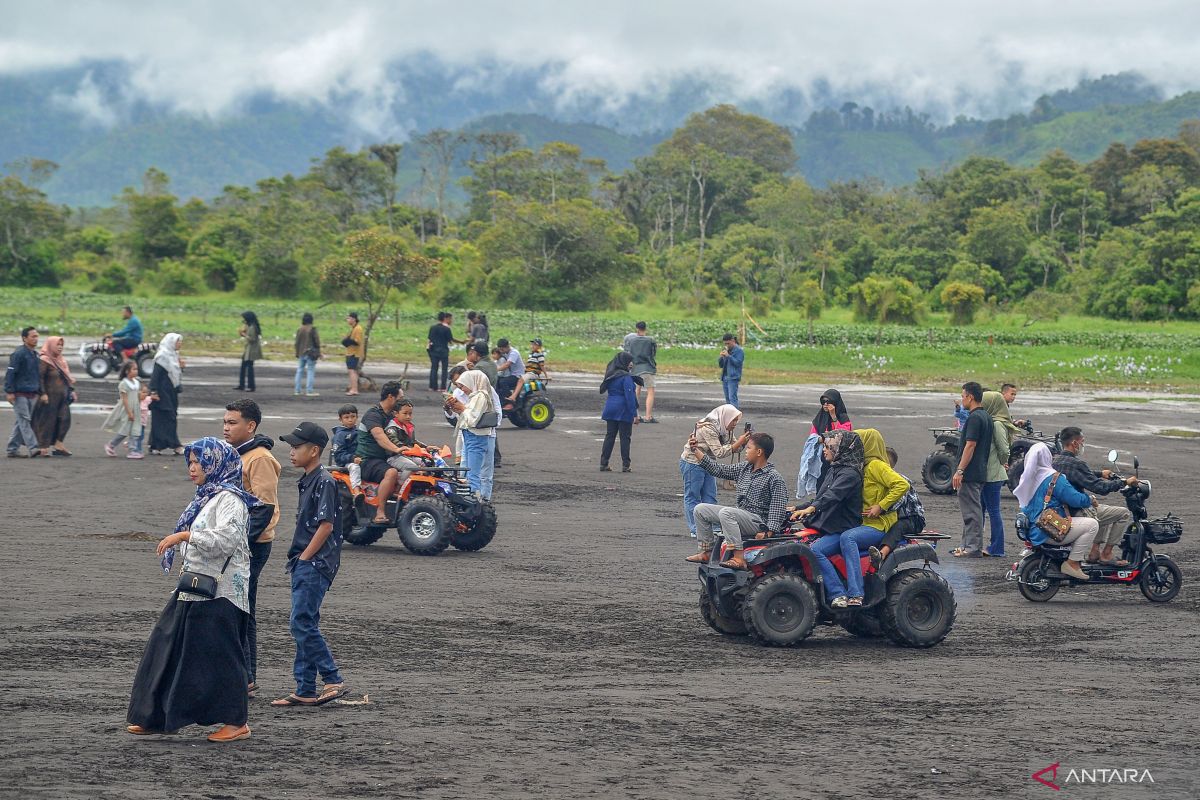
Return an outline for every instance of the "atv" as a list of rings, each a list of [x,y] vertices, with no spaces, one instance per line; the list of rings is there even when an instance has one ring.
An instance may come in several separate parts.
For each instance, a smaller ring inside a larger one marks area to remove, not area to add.
[[[555,410],[547,392],[547,383],[545,379],[536,378],[524,382],[520,394],[510,408],[505,402],[505,415],[514,426],[539,430],[548,427],[554,419]]]
[[[356,490],[347,468],[330,467],[331,474],[338,482],[345,540],[353,545],[366,546],[378,541],[388,528],[396,528],[403,546],[415,555],[437,555],[450,546],[466,551],[479,551],[490,543],[497,531],[497,513],[489,500],[481,500],[471,492],[463,474],[467,469],[439,465],[440,460],[450,454],[448,448],[433,452],[416,447],[403,450],[401,454],[422,464],[422,468],[410,476],[386,502],[386,525],[373,522],[381,499],[378,493],[378,484],[364,481]]]
[[[934,437],[937,448],[929,454],[922,467],[922,478],[927,488],[934,494],[950,495],[955,493],[952,484],[953,475],[958,466],[960,430],[956,428],[929,428]],[[1008,479],[1009,489],[1014,489],[1019,482],[1023,467],[1024,456],[1036,442],[1046,443],[1054,455],[1062,451],[1056,435],[1050,435],[1034,430],[1028,422],[1023,428],[1024,434],[1014,439],[1011,446]]]
[[[710,627],[724,635],[747,635],[766,646],[795,646],[809,636],[816,624],[839,625],[857,637],[887,637],[900,646],[926,649],[943,641],[953,626],[957,606],[952,588],[945,579],[929,567],[939,561],[932,543],[950,536],[926,531],[903,540],[876,569],[868,555],[861,558],[865,593],[863,607],[833,609],[824,596],[823,583],[816,556],[808,546],[819,534],[807,528],[777,536],[745,542],[744,557],[750,567],[744,570],[721,567],[720,562],[726,559],[728,546],[723,540],[708,562],[699,566],[701,616]],[[836,554],[829,559],[844,578],[844,560]]]

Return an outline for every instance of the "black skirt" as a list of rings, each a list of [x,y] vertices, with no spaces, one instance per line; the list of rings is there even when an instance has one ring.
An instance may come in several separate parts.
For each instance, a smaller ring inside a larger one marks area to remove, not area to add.
[[[242,641],[249,616],[226,598],[203,601],[178,601],[173,594],[151,634],[134,680],[127,717],[128,722],[150,731],[170,732],[188,725],[245,724],[248,712],[246,664]]]

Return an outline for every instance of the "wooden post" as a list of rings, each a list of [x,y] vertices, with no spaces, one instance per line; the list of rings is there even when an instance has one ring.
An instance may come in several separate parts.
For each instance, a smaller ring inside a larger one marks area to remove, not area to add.
[[[60,321],[65,323],[67,316],[69,298],[68,293],[63,291],[60,307]]]

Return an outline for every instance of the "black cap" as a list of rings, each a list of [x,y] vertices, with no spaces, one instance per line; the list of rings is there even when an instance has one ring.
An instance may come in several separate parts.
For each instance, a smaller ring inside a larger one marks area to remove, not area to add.
[[[531,340],[530,339],[530,343],[535,345],[542,346],[543,344],[542,339],[540,338],[535,338]]]
[[[488,354],[488,348],[483,342],[477,342],[471,345],[471,349],[479,355],[485,358]]]
[[[501,338],[497,343],[497,347],[503,347],[510,346],[510,341],[506,338]]]
[[[323,449],[327,446],[329,439],[328,435],[324,429],[315,423],[308,421],[303,421],[289,434],[282,435],[280,439],[293,446],[309,443],[316,445]]]

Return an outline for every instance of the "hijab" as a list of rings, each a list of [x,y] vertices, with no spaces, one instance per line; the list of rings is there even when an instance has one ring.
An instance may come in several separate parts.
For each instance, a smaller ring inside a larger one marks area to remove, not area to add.
[[[1033,499],[1043,481],[1055,474],[1052,464],[1052,455],[1046,444],[1039,442],[1031,447],[1025,456],[1023,472],[1019,483],[1014,492],[1022,508],[1028,506]]]
[[[65,344],[63,337],[59,336],[51,336],[46,339],[41,351],[40,359],[56,367],[62,374],[69,385],[75,385],[75,379],[71,374],[70,369],[66,360],[60,351],[57,355],[52,354],[52,345],[56,342]]]
[[[886,449],[886,443],[881,433],[876,429],[859,429],[857,432],[862,441],[865,462],[877,460],[889,465]]]
[[[175,528],[175,532],[189,529],[203,508],[214,496],[223,491],[231,492],[248,507],[259,505],[260,501],[244,490],[242,480],[242,463],[238,452],[224,440],[213,437],[204,437],[186,446],[184,450],[185,465],[193,458],[198,462],[205,476],[205,482],[196,488],[195,496],[180,516]]]
[[[724,404],[715,408],[707,415],[703,419],[699,420],[699,424],[710,424],[717,429],[720,440],[724,442],[729,434],[731,424],[735,425],[738,419],[742,416],[742,412],[736,407],[731,404]]]
[[[827,398],[834,404],[837,421],[843,423],[849,422],[848,412],[839,391],[835,389],[829,389],[822,393],[821,398]],[[813,426],[819,434],[823,434],[832,429],[834,420],[822,406],[812,422]]]
[[[865,458],[863,442],[858,433],[845,430],[839,430],[827,435],[825,439],[830,442],[833,450],[833,458],[830,463],[830,467],[848,467],[861,474],[865,465]]]
[[[1007,403],[1000,392],[992,391],[984,391],[982,399],[982,406],[994,421],[1000,421],[1006,432],[1010,445],[1017,430],[1012,418]]]
[[[162,339],[158,347],[153,361],[166,370],[173,384],[179,387],[181,380],[181,365],[177,350],[181,335],[177,333],[168,333]]]
[[[613,382],[625,375],[629,375],[633,362],[633,357],[629,353],[622,351],[617,353],[607,366],[604,377],[599,389],[599,393],[605,393]],[[631,376],[638,385],[644,385],[639,377]]]
[[[469,390],[469,395],[466,407],[460,416],[464,423],[464,427],[473,428],[484,414],[490,412],[498,412],[499,408],[496,403],[496,395],[487,376],[482,371],[472,369],[464,372],[457,378],[457,382]]]

